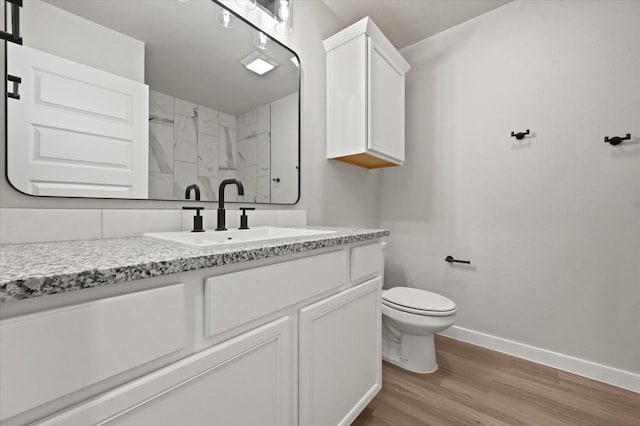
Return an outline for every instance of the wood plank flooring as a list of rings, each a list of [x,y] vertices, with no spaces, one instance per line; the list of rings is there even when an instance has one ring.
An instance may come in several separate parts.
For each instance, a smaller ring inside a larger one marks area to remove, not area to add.
[[[383,389],[352,424],[358,426],[468,425],[569,425],[640,426],[640,394],[629,391],[521,359],[441,336],[435,336],[439,371],[429,375],[410,373],[384,361],[382,373]]]

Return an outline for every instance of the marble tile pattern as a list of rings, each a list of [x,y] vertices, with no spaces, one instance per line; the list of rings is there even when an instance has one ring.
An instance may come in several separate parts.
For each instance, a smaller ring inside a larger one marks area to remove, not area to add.
[[[174,126],[160,122],[150,121],[149,124],[149,173],[173,173],[174,163]]]
[[[175,118],[174,150],[175,160],[196,163],[197,159],[198,135],[196,128],[196,116],[191,116],[189,117],[176,114]]]
[[[149,167],[149,194],[151,199],[170,199],[183,200],[185,187],[195,183],[200,187],[202,201],[217,201],[218,184],[221,178],[230,177],[237,177],[237,117],[221,113],[212,109],[151,90],[149,124],[150,128]],[[257,123],[259,111],[255,110],[253,122]],[[228,201],[235,201],[235,194]],[[223,147],[219,142],[222,134]]]
[[[262,134],[260,133],[270,132],[271,128],[271,104],[267,104],[256,109],[256,134]]]
[[[198,133],[203,134],[214,136],[218,137],[219,127],[219,115],[217,111],[202,106],[198,106],[197,114],[198,118]]]
[[[24,244],[0,245],[0,302],[5,302],[114,284],[140,279],[160,276],[286,255],[362,241],[379,239],[390,235],[388,230],[378,229],[312,227],[335,230],[335,234],[288,239],[267,244],[257,243],[229,249],[204,251],[179,247],[138,237],[95,240]]]
[[[251,203],[255,203],[257,200],[257,181],[255,175],[255,173],[251,173],[250,169],[242,169],[238,171],[238,179],[243,183],[244,191],[244,197],[239,197],[239,201]],[[249,174],[245,174],[248,170]]]
[[[194,103],[179,99],[180,98],[174,98],[174,114],[186,117],[195,117],[197,114],[198,106]]]
[[[257,136],[256,145],[256,154],[257,176],[271,176],[271,137],[270,133],[262,133]]]
[[[218,141],[218,137],[202,133],[198,133],[198,137],[197,154],[198,174],[199,177],[218,177],[218,156],[219,152]]]
[[[236,130],[230,127],[220,126],[219,129],[219,135],[218,139],[219,143],[219,169],[237,169],[237,147]]]
[[[190,185],[196,183],[198,179],[197,174],[197,164],[188,162],[176,161],[175,164],[174,180],[173,185],[174,183],[173,195],[175,200],[184,200],[186,188]]]
[[[174,118],[174,101],[173,97],[151,90],[149,92],[149,102],[150,100],[149,110],[150,118],[156,119],[163,122],[171,122]]]
[[[258,176],[257,179],[256,202],[261,203],[270,203],[271,201],[270,191],[271,191],[271,176]]]
[[[219,179],[216,177],[208,177],[198,176],[198,181],[197,183],[200,189],[201,193],[201,200],[206,201],[217,201],[218,197]]]
[[[225,202],[241,202],[245,201],[243,197],[238,196],[237,189],[234,184],[226,187],[225,192]],[[219,182],[228,179],[239,179],[238,175],[237,170],[230,170],[220,169],[219,172]]]
[[[237,197],[231,190],[226,200],[256,203],[271,203],[271,104],[265,105],[235,116],[224,113],[160,93],[152,91],[150,98],[149,194],[152,199],[184,199],[184,187],[196,183],[200,186],[203,201],[217,201],[217,186],[222,179],[239,178],[245,186],[245,197]],[[186,164],[196,164],[197,171],[194,177],[192,166]]]
[[[173,200],[174,187],[174,174],[172,173],[167,174],[157,173],[149,173],[149,199],[169,200]]]
[[[270,149],[271,115],[271,105],[267,104],[237,116],[237,163],[238,177],[243,183],[245,187],[245,194],[244,201],[268,203],[271,201],[270,192]]]

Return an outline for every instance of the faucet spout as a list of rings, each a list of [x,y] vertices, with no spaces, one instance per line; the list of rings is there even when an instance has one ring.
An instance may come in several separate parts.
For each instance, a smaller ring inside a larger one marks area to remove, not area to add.
[[[244,194],[244,188],[242,183],[237,179],[224,179],[220,184],[219,189],[218,206],[217,213],[218,219],[218,223],[216,231],[222,231],[227,230],[226,226],[226,217],[224,205],[224,201],[225,189],[227,185],[233,184],[237,186],[238,195],[243,196]]]
[[[195,190],[195,199],[196,201],[200,201],[200,190],[197,184],[192,184],[187,187],[185,193],[185,199],[189,200],[190,198],[190,194],[192,190]]]

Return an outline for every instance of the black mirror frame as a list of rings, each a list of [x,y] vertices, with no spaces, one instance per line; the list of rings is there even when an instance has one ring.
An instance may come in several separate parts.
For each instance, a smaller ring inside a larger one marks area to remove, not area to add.
[[[170,202],[183,204],[189,200],[168,200],[158,199],[98,197],[62,196],[28,194],[15,187],[9,178],[8,169],[8,101],[10,93],[7,91],[8,67],[8,44],[10,41],[4,40],[4,101],[4,116],[5,126],[4,133],[5,141],[4,145],[5,153],[5,170],[4,177],[9,186],[18,193],[37,198],[72,199],[105,200],[121,200],[144,201]],[[298,158],[297,156],[298,193],[295,202],[291,203],[253,203],[244,201],[230,202],[231,203],[270,205],[295,205],[300,201],[301,195],[301,110],[302,84],[302,65],[299,57],[297,53],[282,43],[265,33],[270,40],[293,54],[298,62]],[[218,6],[229,11],[236,18],[258,31],[263,31],[243,17],[237,14],[232,10],[225,6],[218,0],[210,0]]]

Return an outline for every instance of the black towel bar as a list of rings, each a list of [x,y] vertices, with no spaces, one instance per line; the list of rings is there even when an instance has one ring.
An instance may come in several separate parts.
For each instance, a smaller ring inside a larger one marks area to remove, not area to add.
[[[447,256],[445,259],[446,262],[453,263],[458,263],[469,264],[471,263],[470,260],[460,260],[456,259],[451,256]]]

